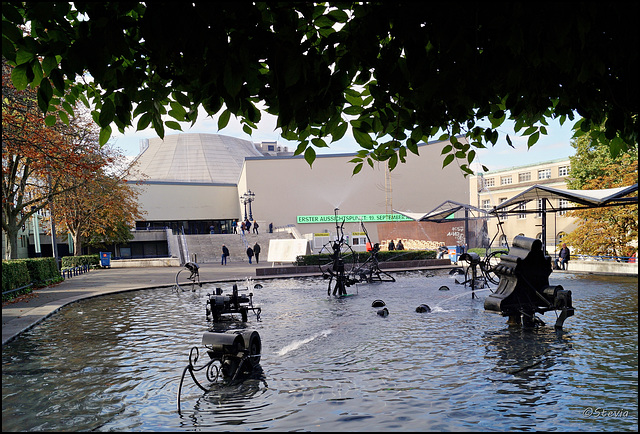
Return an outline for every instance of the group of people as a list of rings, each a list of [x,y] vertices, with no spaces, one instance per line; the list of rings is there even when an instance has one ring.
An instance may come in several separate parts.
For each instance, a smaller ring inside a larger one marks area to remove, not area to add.
[[[244,235],[245,231],[251,233],[251,229],[253,226],[253,233],[257,235],[258,235],[258,231],[259,225],[257,221],[253,219],[253,223],[248,219],[247,219],[243,221],[239,225]],[[233,231],[234,235],[238,233],[238,221],[234,220],[232,224]]]
[[[249,246],[246,251],[250,264],[252,264],[252,258],[255,256],[256,263],[259,263],[259,257],[261,250],[261,246],[256,242],[253,247]],[[227,257],[230,256],[230,252],[227,246],[224,243],[222,246],[222,252],[221,265],[227,265]]]
[[[397,246],[394,242],[394,240],[391,240],[388,244],[388,249],[389,251],[396,250],[404,250],[404,246],[401,240],[398,240]]]

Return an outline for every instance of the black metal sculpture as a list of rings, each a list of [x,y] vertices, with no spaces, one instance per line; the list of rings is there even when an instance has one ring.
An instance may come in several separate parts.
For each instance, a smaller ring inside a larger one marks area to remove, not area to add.
[[[232,295],[223,295],[222,288],[216,288],[215,294],[208,294],[206,313],[207,320],[211,319],[215,322],[220,321],[224,315],[240,314],[243,322],[248,321],[248,311],[251,310],[255,313],[258,321],[260,321],[261,307],[254,307],[252,299],[254,293],[242,294],[239,293],[237,284],[233,284]]]
[[[370,255],[363,264],[356,266],[351,272],[354,279],[360,282],[372,283],[373,282],[395,282],[395,278],[387,273],[384,272],[380,269],[378,255],[380,248],[378,243],[372,244],[367,231],[362,221],[361,222],[361,228],[365,235],[367,240],[367,246],[372,246],[369,251]]]
[[[336,226],[336,232],[338,235],[338,239],[332,242],[328,243],[321,249],[320,254],[329,253],[328,261],[320,264],[320,269],[324,278],[329,279],[327,295],[342,296],[347,295],[346,288],[358,282],[351,273],[356,267],[355,261],[356,256],[352,249],[345,241],[343,228],[345,220],[343,219],[341,226],[338,223],[337,207],[334,210]]]
[[[509,317],[508,323],[514,325],[533,326],[537,324],[545,324],[535,314],[550,311],[560,311],[555,324],[556,328],[561,329],[565,319],[574,314],[574,309],[572,305],[571,291],[565,290],[559,285],[550,287],[548,278],[552,271],[550,257],[545,255],[542,249],[542,241],[517,235],[514,239],[513,245],[508,254],[500,256],[500,262],[495,268],[496,274],[500,276],[498,288],[486,298],[484,304],[485,310],[498,312]]]
[[[244,330],[240,331],[229,331],[222,333],[205,332],[202,339],[202,343],[206,348],[211,361],[198,368],[194,366],[199,357],[199,351],[197,347],[191,348],[189,356],[189,364],[183,370],[177,394],[177,402],[178,412],[181,412],[181,391],[185,376],[188,371],[195,384],[205,392],[211,391],[197,379],[195,373],[201,371],[205,371],[207,381],[211,383],[216,382],[221,374],[226,381],[231,382],[244,378],[259,370],[262,346],[260,337],[257,331]]]
[[[191,290],[195,292],[195,288],[196,282],[202,288],[202,283],[200,282],[199,273],[199,267],[197,263],[193,262],[187,262],[184,266],[185,268],[180,270],[176,275],[176,280],[175,278],[176,283],[174,287],[176,290],[180,290],[184,292],[184,289],[180,286],[179,281],[179,276],[182,271],[186,270],[190,271],[190,275],[189,275],[188,279],[191,283]]]

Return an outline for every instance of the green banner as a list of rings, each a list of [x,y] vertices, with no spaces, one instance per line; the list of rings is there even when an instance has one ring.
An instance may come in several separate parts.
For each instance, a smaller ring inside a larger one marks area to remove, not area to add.
[[[384,222],[407,221],[412,221],[414,220],[400,214],[365,214],[361,215],[338,215],[337,219],[338,223],[347,222],[345,223],[373,222]],[[313,216],[297,216],[297,223],[300,224],[325,223],[335,223],[336,219],[335,215],[317,215]]]

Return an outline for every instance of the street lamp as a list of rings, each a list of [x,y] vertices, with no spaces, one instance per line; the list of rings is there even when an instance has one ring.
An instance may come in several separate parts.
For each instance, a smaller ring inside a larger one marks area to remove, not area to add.
[[[244,220],[247,220],[247,202],[249,205],[249,220],[253,220],[251,207],[251,203],[255,198],[255,193],[254,193],[249,190],[241,196],[240,197],[244,205]]]

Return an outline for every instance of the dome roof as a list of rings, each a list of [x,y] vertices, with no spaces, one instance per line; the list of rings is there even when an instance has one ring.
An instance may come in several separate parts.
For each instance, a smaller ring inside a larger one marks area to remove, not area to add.
[[[217,134],[198,134],[186,133],[166,136],[162,139],[158,138],[150,139],[148,147],[138,156],[133,164],[133,169],[140,172],[139,176],[133,175],[132,180],[179,182],[212,183],[237,184],[242,168],[245,157],[264,156],[250,141]]]

